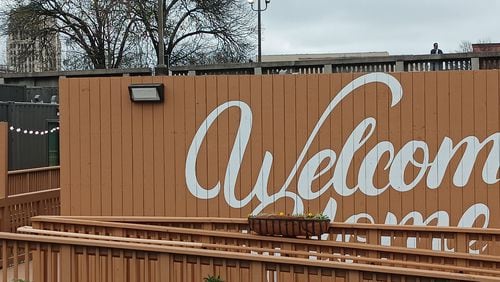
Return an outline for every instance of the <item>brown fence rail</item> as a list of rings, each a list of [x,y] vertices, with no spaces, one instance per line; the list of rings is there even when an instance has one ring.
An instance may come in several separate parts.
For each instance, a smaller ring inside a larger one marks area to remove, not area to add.
[[[31,217],[39,215],[60,215],[60,188],[11,196],[0,200],[0,230],[4,232],[15,232],[18,227],[32,224],[31,223]]]
[[[96,236],[92,239],[38,235],[0,233],[2,261],[1,281],[10,281],[14,279],[31,279],[35,281],[201,281],[210,275],[219,275],[225,281],[391,281],[403,281],[414,280],[418,278],[445,279],[452,281],[499,281],[500,279],[490,276],[465,273],[454,273],[413,268],[374,265],[323,259],[312,259],[308,257],[275,256],[267,254],[252,253],[250,249],[245,252],[212,250],[194,246],[171,246],[147,243],[109,241],[105,236]],[[26,266],[26,252],[31,252],[32,264]],[[24,252],[21,256],[19,250]]]
[[[397,225],[367,224],[349,224],[336,222],[331,224],[328,236],[323,236],[322,240],[368,244],[430,250],[439,251],[496,255],[500,254],[500,230],[492,228],[485,229],[477,228],[466,228],[444,227]],[[248,219],[212,218],[174,217],[106,217],[76,216],[78,217],[43,218],[35,219],[36,222],[41,221],[60,220],[61,218],[91,220],[96,221],[129,223],[199,229],[219,231],[225,231],[245,233],[249,233]]]
[[[497,256],[481,255],[471,255],[462,253],[440,252],[424,250],[350,243],[331,241],[299,239],[259,236],[235,232],[217,231],[185,228],[143,225],[126,223],[92,221],[76,219],[39,217],[33,220],[33,228],[28,227],[20,228],[19,231],[33,234],[70,237],[85,239],[93,239],[97,236],[103,236],[110,241],[136,242],[172,245],[186,244],[193,247],[200,247],[217,251],[226,251],[249,252],[256,254],[265,254],[273,256],[288,256],[305,258],[326,259],[347,262],[368,263],[366,264],[412,267],[424,267],[428,269],[443,271],[462,271],[465,266],[471,274],[487,273],[500,276],[500,264]]]
[[[31,224],[31,217],[39,215],[60,215],[60,167],[58,166],[28,169],[12,171],[8,171],[8,124],[5,122],[0,122],[0,231],[5,232],[15,232],[18,227]]]
[[[49,167],[10,171],[8,173],[8,188],[7,195],[14,195],[27,193],[46,190],[51,189],[60,188],[60,166],[55,166]]]

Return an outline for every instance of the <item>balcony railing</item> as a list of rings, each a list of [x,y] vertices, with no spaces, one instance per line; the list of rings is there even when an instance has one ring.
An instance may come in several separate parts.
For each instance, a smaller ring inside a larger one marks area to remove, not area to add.
[[[490,53],[461,53],[438,55],[408,55],[354,58],[339,58],[324,60],[313,60],[293,61],[254,63],[235,64],[205,65],[175,66],[170,69],[173,76],[184,75],[228,75],[251,74],[307,74],[330,73],[348,73],[371,72],[400,72],[433,71],[471,70],[488,69],[496,69],[500,68],[500,52],[492,52]]]

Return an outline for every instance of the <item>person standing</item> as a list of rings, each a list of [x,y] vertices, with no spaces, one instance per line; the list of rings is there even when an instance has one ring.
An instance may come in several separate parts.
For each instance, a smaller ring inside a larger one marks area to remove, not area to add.
[[[431,49],[430,54],[443,54],[442,50],[438,48],[438,43],[434,43],[433,46],[435,48]]]
[[[433,71],[441,70],[443,69],[441,61],[434,61],[430,62],[430,70]],[[431,55],[441,55],[443,54],[442,50],[438,48],[438,43],[434,43],[433,46],[434,47],[430,52]]]

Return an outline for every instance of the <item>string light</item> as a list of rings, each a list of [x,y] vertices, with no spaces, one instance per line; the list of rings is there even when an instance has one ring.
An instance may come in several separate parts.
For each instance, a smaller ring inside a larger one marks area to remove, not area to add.
[[[10,131],[23,134],[30,135],[34,135],[43,136],[60,130],[60,128],[59,127],[55,127],[49,130],[33,130],[29,129],[17,128],[13,126],[10,126],[9,129]]]

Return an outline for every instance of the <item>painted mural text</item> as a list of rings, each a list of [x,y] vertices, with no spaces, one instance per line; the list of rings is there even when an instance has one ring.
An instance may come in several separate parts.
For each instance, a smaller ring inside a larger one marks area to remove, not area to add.
[[[397,105],[403,97],[403,89],[398,80],[389,74],[379,73],[370,73],[357,78],[343,88],[331,101],[319,119],[309,136],[294,165],[283,184],[273,193],[269,194],[268,181],[273,162],[273,152],[265,151],[259,174],[251,192],[243,198],[237,198],[235,193],[236,183],[252,129],[252,111],[247,103],[240,101],[229,101],[220,105],[210,113],[200,126],[195,135],[187,154],[185,172],[187,186],[192,195],[203,200],[215,198],[222,192],[226,202],[232,208],[246,207],[254,198],[258,199],[259,204],[253,208],[253,213],[257,214],[276,201],[286,198],[294,201],[294,213],[304,213],[304,201],[314,200],[332,189],[341,197],[348,197],[358,191],[369,197],[376,197],[391,189],[403,193],[410,191],[423,181],[428,189],[439,189],[452,159],[459,159],[457,168],[452,172],[452,183],[458,190],[466,186],[470,179],[474,166],[481,166],[481,179],[487,184],[497,184],[500,180],[498,176],[500,164],[500,132],[494,133],[481,140],[474,136],[468,136],[457,142],[448,137],[443,138],[433,159],[427,143],[423,140],[411,140],[398,149],[389,141],[381,141],[368,150],[358,170],[356,185],[349,185],[347,179],[354,156],[367,142],[376,131],[377,121],[374,117],[367,117],[356,126],[339,152],[329,149],[320,150],[307,160],[306,155],[323,124],[342,101],[356,89],[370,83],[382,83],[388,87],[391,98],[391,107]],[[240,121],[237,133],[229,158],[224,178],[211,187],[204,187],[199,183],[196,171],[196,163],[201,146],[204,141],[211,126],[223,112],[231,108],[237,108],[240,112]],[[449,215],[447,211],[438,211],[426,218],[418,211],[414,211],[398,220],[393,213],[388,212],[385,220],[386,224],[404,224],[410,221],[417,225],[425,225],[436,219],[438,226],[449,226]],[[463,227],[472,226],[480,217],[484,217],[484,228],[489,224],[489,209],[485,203],[476,203],[465,211],[458,225]],[[377,186],[374,180],[377,167],[382,167],[388,175],[388,182],[381,186]],[[329,181],[316,191],[312,190],[312,184],[319,176],[330,175]],[[375,222],[371,215],[364,213],[350,216],[346,221],[353,222],[360,220]],[[335,199],[331,198],[324,211],[334,219],[337,207]],[[405,179],[405,171],[412,166],[415,172],[412,180]],[[477,163],[478,154],[483,151],[487,151],[487,157],[484,163]],[[297,191],[291,191],[290,186],[295,177],[297,181]]]

